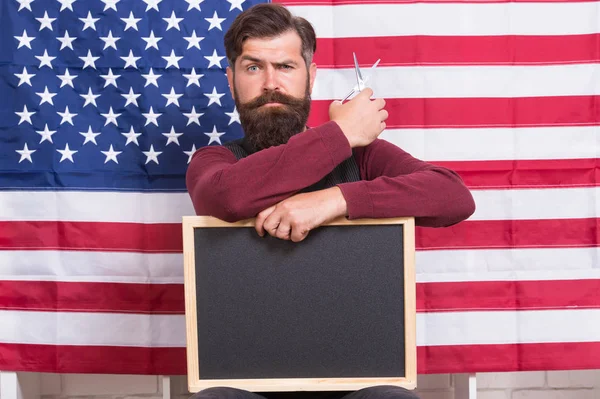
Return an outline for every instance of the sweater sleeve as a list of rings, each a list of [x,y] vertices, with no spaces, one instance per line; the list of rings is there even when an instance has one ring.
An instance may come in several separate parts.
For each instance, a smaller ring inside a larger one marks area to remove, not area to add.
[[[257,152],[239,160],[227,148],[214,146],[201,148],[193,156],[186,174],[186,184],[197,215],[209,215],[231,222],[253,217],[263,210],[285,199],[306,187],[316,183],[329,173],[340,163],[353,155],[348,141],[336,122],[328,122],[320,126],[307,130],[294,136],[285,144],[273,147]]]
[[[415,217],[415,224],[420,226],[435,227],[446,227],[466,219],[474,213],[475,205],[472,195],[456,172],[416,159],[398,147],[384,140],[378,139],[366,147],[357,149],[356,156],[363,180],[357,182],[338,184],[346,200],[349,219],[366,218]]]

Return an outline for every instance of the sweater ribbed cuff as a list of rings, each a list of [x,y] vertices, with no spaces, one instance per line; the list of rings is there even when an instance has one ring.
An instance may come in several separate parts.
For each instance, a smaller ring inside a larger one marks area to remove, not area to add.
[[[358,182],[344,183],[338,185],[346,201],[347,209],[348,219],[370,218],[373,217],[374,212],[372,200],[368,191],[368,187],[365,181],[356,181]]]
[[[332,121],[330,121],[314,129],[319,133],[319,134],[323,143],[330,155],[333,163],[333,167],[335,167],[342,162],[352,156],[352,149],[346,137],[337,123]]]

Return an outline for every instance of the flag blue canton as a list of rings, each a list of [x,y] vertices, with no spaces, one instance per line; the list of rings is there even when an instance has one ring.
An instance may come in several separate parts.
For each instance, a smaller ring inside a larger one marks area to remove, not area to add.
[[[243,135],[225,73],[227,62],[222,38],[236,16],[244,9],[263,1],[245,0],[0,0],[0,189],[16,189],[185,190],[185,171],[194,151],[202,146],[222,144]]]

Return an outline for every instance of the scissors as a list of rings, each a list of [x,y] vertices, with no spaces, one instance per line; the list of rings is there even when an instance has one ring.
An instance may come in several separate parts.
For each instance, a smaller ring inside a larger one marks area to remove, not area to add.
[[[371,75],[364,78],[363,77],[358,64],[357,58],[354,52],[353,53],[355,68],[357,83],[352,89],[341,101],[341,103],[347,100],[353,95],[358,92],[362,91],[365,87],[366,83],[370,80]],[[380,61],[380,58],[371,66],[371,72],[376,68]]]

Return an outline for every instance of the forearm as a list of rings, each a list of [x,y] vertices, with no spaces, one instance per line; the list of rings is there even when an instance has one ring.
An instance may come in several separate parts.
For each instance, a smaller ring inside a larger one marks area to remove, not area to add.
[[[229,150],[222,148],[219,152],[199,150],[190,164],[186,178],[190,194],[197,214],[209,214],[222,219],[232,221],[253,217],[259,212],[287,198],[300,190],[317,182],[330,172],[340,163],[352,155],[351,147],[336,123],[330,122],[319,127],[304,132],[293,137],[285,144],[260,151],[236,162],[235,157],[224,152]]]
[[[382,176],[370,181],[363,181],[341,184],[340,188],[347,202],[348,214],[348,219],[366,218],[415,217],[416,225],[431,227],[443,227],[455,224],[467,218],[474,212],[475,206],[472,196],[459,177],[452,172],[442,168],[433,168],[428,170],[419,171],[409,174],[392,177]]]

